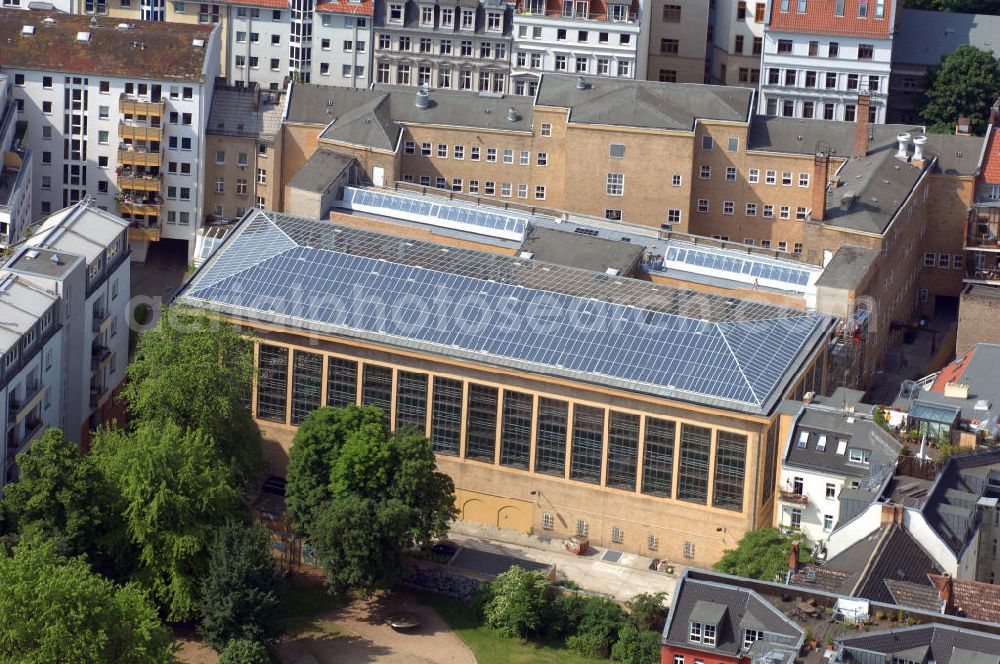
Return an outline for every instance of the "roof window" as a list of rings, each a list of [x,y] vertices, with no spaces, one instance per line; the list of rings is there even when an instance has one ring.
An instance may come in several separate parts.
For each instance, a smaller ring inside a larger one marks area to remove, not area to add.
[[[816,450],[821,452],[825,450],[827,439],[826,435],[820,435],[817,441]]]
[[[33,35],[35,32],[35,25],[23,25],[21,30],[22,35]]]
[[[90,42],[91,33],[89,32],[81,31],[76,34],[76,41],[81,42]]]

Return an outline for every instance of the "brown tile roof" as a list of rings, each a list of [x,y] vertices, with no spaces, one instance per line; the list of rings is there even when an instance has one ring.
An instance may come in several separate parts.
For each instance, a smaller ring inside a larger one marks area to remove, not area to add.
[[[994,128],[992,132],[984,159],[982,175],[983,181],[991,183],[1000,183],[1000,128]]]
[[[214,26],[209,25],[170,23],[168,30],[163,22],[128,21],[129,29],[117,29],[121,19],[102,17],[93,26],[89,16],[40,11],[0,10],[0,67],[34,70],[124,77],[137,79],[200,80],[207,49],[193,46],[194,38],[208,41]],[[24,25],[34,25],[34,35],[22,35]],[[77,41],[78,32],[90,32],[89,41]],[[133,46],[134,42],[145,44],[142,49]],[[54,19],[51,23],[44,22],[47,17]]]
[[[860,0],[845,0],[844,16],[835,16],[836,0],[808,0],[806,11],[802,13],[797,12],[798,0],[788,0],[788,11],[782,13],[780,0],[773,0],[769,26],[770,30],[839,36],[869,37],[886,39],[890,37],[892,29],[893,4],[896,0],[885,0],[884,18],[875,18],[876,0],[865,0],[868,7],[868,18],[858,18],[858,8]]]
[[[218,0],[223,4],[238,5],[256,7],[262,7],[280,9],[289,9],[289,4],[288,0]]]
[[[959,615],[976,620],[991,622],[1000,622],[1000,586],[988,583],[968,580],[953,579],[953,600]],[[930,574],[929,578],[939,592],[945,582],[945,576]]]
[[[360,2],[351,2],[348,0],[334,0],[318,4],[315,8],[314,12],[372,16],[374,12],[374,4],[373,0],[360,0]]]

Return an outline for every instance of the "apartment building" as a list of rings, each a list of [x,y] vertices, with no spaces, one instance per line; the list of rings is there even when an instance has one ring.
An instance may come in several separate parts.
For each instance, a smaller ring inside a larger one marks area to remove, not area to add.
[[[257,86],[236,88],[217,86],[213,96],[212,107],[206,133],[205,200],[205,224],[209,226],[239,220],[249,208],[273,209],[278,201],[277,193],[280,183],[277,143],[283,109],[283,94],[260,90]]]
[[[290,17],[291,13],[288,2],[281,0],[237,0],[212,6],[212,11],[199,12],[199,21],[218,22],[221,27],[223,42],[223,71],[227,84],[233,86],[252,87],[256,84],[267,90],[283,90],[292,69],[290,61],[291,50]],[[175,10],[168,13],[168,20],[177,20],[176,3],[169,3]]]
[[[739,0],[738,2],[717,2],[711,15],[712,27],[711,56],[710,60],[711,74],[707,81],[714,84],[729,85],[757,88],[760,82],[761,58],[763,52],[764,30],[766,14],[766,0],[748,1]]]
[[[125,377],[128,353],[128,304],[130,289],[128,223],[85,200],[58,212],[34,226],[35,233],[13,251],[0,270],[0,307],[5,323],[3,333],[3,413],[6,443],[0,452],[4,470],[0,484],[17,480],[16,455],[26,450],[46,426],[61,427],[71,439],[84,440],[108,414],[114,392]]]
[[[220,56],[220,31],[209,25],[173,25],[168,31],[158,22],[116,23],[114,19],[69,15],[49,16],[43,13],[0,11],[0,38],[6,45],[0,52],[0,68],[11,80],[19,119],[28,122],[24,141],[36,155],[33,161],[32,217],[37,218],[90,196],[96,206],[116,212],[131,223],[130,237],[140,260],[151,242],[167,239],[187,242],[191,253],[196,230],[203,215],[203,193],[205,133]]]
[[[770,0],[765,28],[758,112],[763,114],[855,122],[858,113],[857,96],[861,91],[871,96],[867,111],[871,123],[885,123],[894,30],[897,12],[897,0]]]
[[[642,4],[643,31],[648,31],[648,59],[646,67],[646,78],[661,82],[704,83],[710,74],[707,64],[710,35],[710,2],[702,0],[674,0],[664,3],[646,2]]]
[[[1000,112],[994,109],[987,135],[987,143],[983,152],[975,189],[975,197],[966,232],[965,259],[967,266],[966,283],[994,287],[1000,286]]]
[[[917,113],[921,104],[928,71],[939,64],[943,58],[961,46],[967,44],[993,53],[995,57],[1000,57],[1000,44],[995,36],[1000,33],[1000,16],[984,14],[969,14],[920,10],[903,7],[900,11],[900,19],[893,44],[892,61],[892,71],[889,84],[888,122],[917,123],[921,121]]]
[[[374,0],[340,0],[333,2],[324,2],[315,7],[313,30],[314,47],[312,51],[313,61],[311,67],[313,81],[318,84],[340,85],[355,88],[366,88],[372,80],[373,45],[372,30],[374,14]]]
[[[32,220],[32,154],[25,142],[26,123],[18,121],[18,106],[11,93],[12,88],[9,79],[0,73],[0,155],[2,159],[0,163],[0,246],[8,246],[21,238],[24,230]]]
[[[583,1],[561,3],[556,0],[526,0],[519,3],[513,18],[513,32],[512,93],[522,95],[534,96],[537,91],[541,72],[557,72],[644,79],[648,33],[641,31],[641,10],[638,0]]]
[[[876,498],[892,476],[902,445],[873,421],[873,406],[861,402],[863,393],[839,387],[829,398],[810,394],[800,402],[790,401],[783,406],[782,455],[775,524],[784,530],[801,533],[812,549],[822,552],[826,540],[841,520],[853,517],[852,508],[859,504],[866,506]]]
[[[375,83],[499,93],[508,92],[512,48],[511,33],[513,7],[502,0],[461,0],[457,2],[418,2],[414,0],[392,0],[384,3],[375,16],[374,79]]]

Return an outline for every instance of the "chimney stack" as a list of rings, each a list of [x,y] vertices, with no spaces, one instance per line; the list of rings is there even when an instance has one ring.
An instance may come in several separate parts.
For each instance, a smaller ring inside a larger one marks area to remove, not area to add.
[[[923,150],[928,138],[924,134],[913,139],[914,149],[914,153],[911,162],[915,167],[922,168],[925,164],[925,160]]]
[[[794,573],[797,571],[799,564],[799,542],[792,542],[790,546],[790,553],[788,563],[789,572]]]
[[[945,572],[943,579],[943,584],[940,591],[940,595],[943,606],[942,612],[947,615],[955,615],[953,577],[949,574]]]
[[[996,103],[991,107],[989,118],[989,124],[995,127],[1000,123],[1000,99],[998,99]]]
[[[910,133],[901,133],[897,135],[898,147],[896,155],[897,158],[905,161],[908,157],[908,142],[911,137]]]
[[[868,137],[870,97],[867,93],[860,93],[858,97],[856,109],[855,125],[855,132],[853,156],[858,157],[866,156],[868,149]]]
[[[815,221],[823,221],[825,218],[825,212],[827,188],[829,177],[829,156],[826,151],[822,150],[817,152],[814,158],[814,169],[812,181],[811,219]]]
[[[970,118],[960,117],[958,120],[955,131],[955,135],[971,135],[971,122]]]

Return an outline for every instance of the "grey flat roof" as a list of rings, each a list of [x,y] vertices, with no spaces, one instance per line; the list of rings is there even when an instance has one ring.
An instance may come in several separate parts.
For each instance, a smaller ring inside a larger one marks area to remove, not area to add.
[[[747,149],[805,155],[813,155],[820,144],[829,144],[835,157],[849,158],[852,153],[856,124],[849,122],[805,119],[755,115],[751,122]],[[984,138],[979,136],[964,136],[945,134],[926,134],[925,155],[937,157],[940,172],[951,175],[973,175],[977,168]],[[869,126],[871,141],[869,148],[870,154],[885,148],[894,152],[897,144],[896,136],[901,133],[910,133],[913,137],[923,133],[921,125],[876,124]]]
[[[23,247],[19,252],[15,254],[4,267],[8,269],[23,273],[58,279],[64,278],[73,268],[80,257],[61,252],[42,249],[34,249],[30,247]]]
[[[288,186],[293,188],[316,193],[324,193],[341,174],[356,161],[353,156],[325,149],[319,149],[310,157],[289,181]]]
[[[610,240],[576,232],[569,232],[534,226],[520,248],[520,252],[531,252],[536,260],[601,272],[610,268],[616,270],[624,276],[629,276],[636,267],[645,251],[643,245],[627,242]]]
[[[962,294],[963,298],[967,296],[969,297],[996,300],[1000,300],[1000,287],[981,284],[971,284],[965,288]]]
[[[842,245],[825,267],[821,276],[816,283],[816,287],[825,287],[845,289],[854,289],[876,262],[880,254],[877,250],[850,245]]]
[[[969,44],[991,52],[1000,57],[1000,16],[932,11],[903,8],[893,42],[892,59],[894,63],[932,66],[940,63],[941,58],[953,52],[961,45]]]
[[[54,213],[36,226],[34,234],[23,243],[31,247],[84,257],[88,265],[100,256],[128,227],[128,222],[91,204],[81,202]]]
[[[824,224],[882,235],[919,180],[924,171],[894,156],[894,151],[886,146],[863,157],[849,159],[835,174],[841,185],[830,188],[827,194]],[[840,208],[844,198],[854,198],[847,210]]]
[[[493,253],[452,247],[302,218],[256,210],[247,215],[178,294],[177,302],[254,320],[274,322],[296,329],[333,334],[531,372],[551,375],[751,414],[770,414],[807,362],[821,347],[835,323],[831,317]],[[475,306],[456,306],[472,296]]]
[[[577,88],[578,76],[544,73],[537,94],[537,105],[570,109],[569,122],[576,123],[693,131],[696,118],[737,122],[746,122],[754,92],[748,88],[679,83],[665,83],[604,77],[584,77],[586,89]]]
[[[250,88],[239,88],[223,86],[215,86],[207,130],[207,134],[216,135],[256,138],[269,142],[273,142],[280,128],[283,110],[282,93],[261,91],[259,94]],[[255,102],[259,97],[256,109]]]
[[[24,334],[34,326],[58,298],[52,293],[46,291],[27,280],[5,271],[0,273],[0,353],[4,354],[14,346]],[[48,261],[40,256],[34,260]]]

